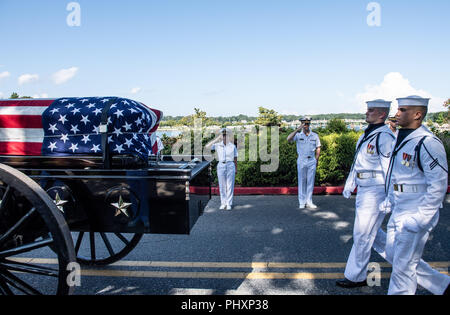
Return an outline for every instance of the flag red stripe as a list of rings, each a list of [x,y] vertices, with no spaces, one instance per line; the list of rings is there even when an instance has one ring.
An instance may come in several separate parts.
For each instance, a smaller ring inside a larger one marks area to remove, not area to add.
[[[43,128],[42,123],[42,117],[40,116],[32,115],[26,116],[28,115],[0,115],[0,128],[32,128],[34,129]]]
[[[4,100],[0,101],[0,105],[2,106],[13,107],[27,107],[25,106],[34,107],[40,107],[49,106],[56,100],[53,99],[49,100]]]
[[[156,132],[159,127],[159,124],[156,124],[150,131],[149,133],[153,133]]]
[[[16,155],[23,156],[21,155],[28,156],[40,156],[42,151],[42,143],[20,142],[0,142],[0,155]]]

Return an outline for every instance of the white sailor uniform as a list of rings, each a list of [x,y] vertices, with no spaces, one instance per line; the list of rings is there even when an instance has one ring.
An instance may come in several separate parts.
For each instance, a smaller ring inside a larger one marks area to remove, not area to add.
[[[235,174],[236,170],[234,160],[238,155],[237,148],[233,143],[227,142],[226,146],[223,142],[221,142],[212,145],[211,149],[216,151],[218,160],[217,171],[221,201],[221,206],[227,206],[231,208],[233,205],[234,192],[235,178]]]
[[[296,142],[298,158],[297,160],[298,180],[298,197],[299,205],[312,205],[312,197],[314,188],[317,162],[315,155],[316,150],[322,146],[318,134],[311,131],[308,136],[302,131],[295,135],[293,140]]]
[[[385,190],[385,178],[389,165],[391,149],[395,139],[394,135],[388,126],[380,124],[380,126],[374,125],[370,126],[366,133],[361,136],[357,143],[357,147],[353,164],[344,188],[344,196],[348,199],[357,186],[356,209],[353,236],[353,245],[346,265],[345,274],[346,279],[355,282],[362,282],[366,280],[367,276],[367,269],[370,258],[372,246],[379,248],[384,252],[384,239],[385,235],[383,231],[379,234],[385,214],[379,211],[379,204],[384,201],[386,197]]]
[[[424,126],[420,126],[394,147],[386,180],[386,188],[389,193],[388,199],[392,206],[392,214],[387,227],[386,252],[388,261],[392,261],[393,267],[390,281],[388,294],[415,294],[418,282],[423,285],[420,277],[427,277],[427,284],[431,287],[430,291],[442,294],[450,282],[450,278],[430,268],[422,269],[423,264],[421,258],[425,244],[431,231],[436,225],[439,219],[439,210],[446,195],[448,184],[448,169],[446,153],[442,143]]]

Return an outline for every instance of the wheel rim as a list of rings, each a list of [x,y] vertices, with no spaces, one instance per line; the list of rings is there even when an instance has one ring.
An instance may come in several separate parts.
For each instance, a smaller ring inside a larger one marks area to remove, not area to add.
[[[12,168],[0,164],[0,295],[27,294],[31,295],[50,294],[64,295],[72,293],[74,288],[68,281],[70,273],[68,269],[69,264],[76,261],[73,244],[67,224],[56,206],[51,199],[39,185],[22,173]]]
[[[120,260],[131,252],[137,245],[144,234],[107,233],[100,232],[87,232],[89,233],[80,232],[78,233],[73,233],[73,237],[75,245],[75,250],[78,262],[85,265],[108,265]]]

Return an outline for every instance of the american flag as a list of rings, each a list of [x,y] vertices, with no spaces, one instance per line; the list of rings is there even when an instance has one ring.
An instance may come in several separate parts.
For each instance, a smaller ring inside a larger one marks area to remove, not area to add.
[[[107,104],[111,105],[108,114],[107,128],[108,134],[108,146],[112,155],[135,155],[145,158],[158,152],[155,133],[162,118],[162,112],[148,107],[141,103],[129,99],[116,97],[88,97],[86,98],[68,98],[37,100],[0,100],[0,155],[39,156],[101,155],[103,151],[100,128],[103,109]]]

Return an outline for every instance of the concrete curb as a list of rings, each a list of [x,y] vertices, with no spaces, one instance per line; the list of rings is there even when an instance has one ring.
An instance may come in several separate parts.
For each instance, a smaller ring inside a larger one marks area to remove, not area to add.
[[[242,195],[298,195],[298,187],[235,187],[234,194],[235,196]],[[314,195],[333,195],[342,194],[343,187],[314,187]],[[189,191],[194,194],[198,194],[202,195],[209,194],[209,187],[205,187],[191,186]],[[211,187],[211,191],[212,195],[219,195],[219,187]]]
[[[298,195],[298,187],[236,187],[234,192],[235,196],[244,195]],[[335,186],[331,187],[314,187],[314,195],[341,195],[344,189],[344,186]],[[205,195],[209,194],[209,187],[190,186],[190,193],[194,194]],[[212,195],[219,195],[219,187],[211,187],[211,191]],[[450,193],[450,185],[447,191],[447,193]]]

